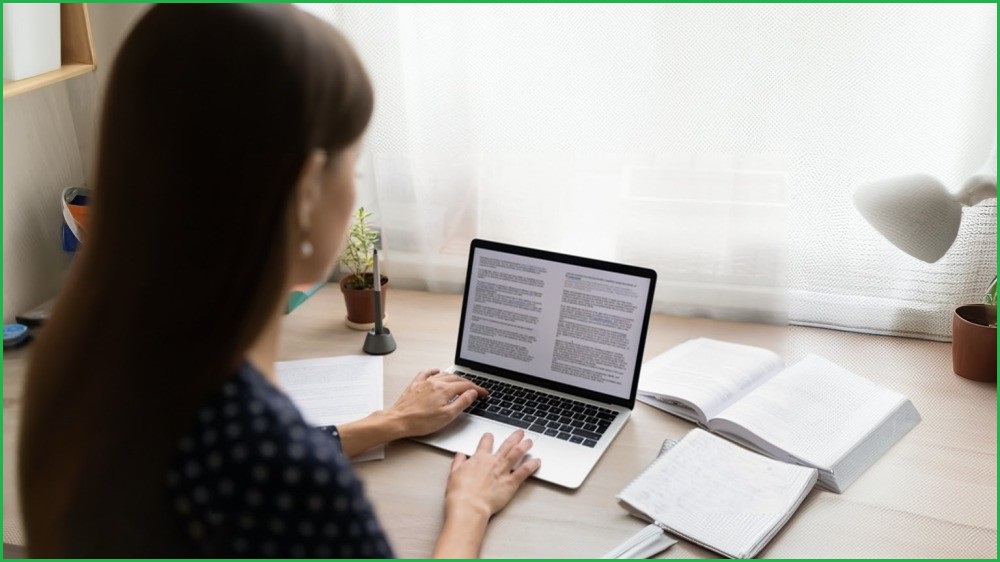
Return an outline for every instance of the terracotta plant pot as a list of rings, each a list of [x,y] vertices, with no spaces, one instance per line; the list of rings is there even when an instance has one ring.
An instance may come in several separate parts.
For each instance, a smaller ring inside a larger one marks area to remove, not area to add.
[[[997,366],[996,327],[989,324],[996,322],[996,309],[983,304],[974,304],[957,307],[953,317],[953,369],[955,373],[968,379],[985,382],[996,382]]]
[[[347,313],[346,324],[353,329],[362,330],[368,330],[374,327],[375,318],[373,289],[354,289],[347,287],[347,282],[351,274],[341,278],[339,285],[344,296]],[[388,278],[381,275],[381,304],[383,316],[383,321],[386,317],[386,295],[388,287]],[[370,279],[372,275],[370,273],[365,276]]]

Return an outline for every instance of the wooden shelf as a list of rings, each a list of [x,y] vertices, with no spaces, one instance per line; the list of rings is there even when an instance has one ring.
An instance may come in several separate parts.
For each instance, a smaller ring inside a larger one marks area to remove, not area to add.
[[[60,4],[61,28],[61,52],[62,66],[58,69],[25,79],[3,83],[3,98],[7,98],[93,71],[96,65],[91,26],[86,4]]]

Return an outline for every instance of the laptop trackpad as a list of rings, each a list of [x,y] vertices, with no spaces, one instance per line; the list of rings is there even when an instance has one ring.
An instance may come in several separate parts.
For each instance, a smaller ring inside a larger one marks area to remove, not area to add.
[[[535,457],[543,459],[543,467],[535,477],[569,487],[578,487],[593,465],[590,458],[594,450],[578,445],[573,445],[525,431],[525,436],[533,441],[533,447],[521,462]],[[446,427],[431,435],[413,438],[418,441],[449,451],[462,453],[471,456],[476,450],[483,434],[488,432],[494,435],[493,451],[497,450],[502,442],[514,432],[516,428],[467,414],[462,414]]]
[[[450,451],[463,453],[467,455],[474,454],[484,433],[492,433],[494,437],[494,451],[516,428],[508,426],[466,414],[462,414],[456,419],[440,430],[430,435],[414,438],[416,440]]]

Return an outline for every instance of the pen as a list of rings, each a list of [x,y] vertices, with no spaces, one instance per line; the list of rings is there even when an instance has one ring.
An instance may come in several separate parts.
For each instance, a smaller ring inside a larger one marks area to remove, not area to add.
[[[379,270],[379,261],[377,249],[373,249],[373,270],[374,302],[375,321],[374,334],[381,334],[383,330],[382,322],[381,297],[381,282]]]

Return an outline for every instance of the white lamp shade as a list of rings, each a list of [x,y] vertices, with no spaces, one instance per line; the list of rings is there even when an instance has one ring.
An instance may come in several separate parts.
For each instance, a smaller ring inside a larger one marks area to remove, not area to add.
[[[898,248],[917,258],[929,263],[935,262],[946,253],[956,238],[962,216],[962,205],[940,181],[928,175],[919,174],[882,180],[861,185],[854,193],[855,206],[871,225]]]

